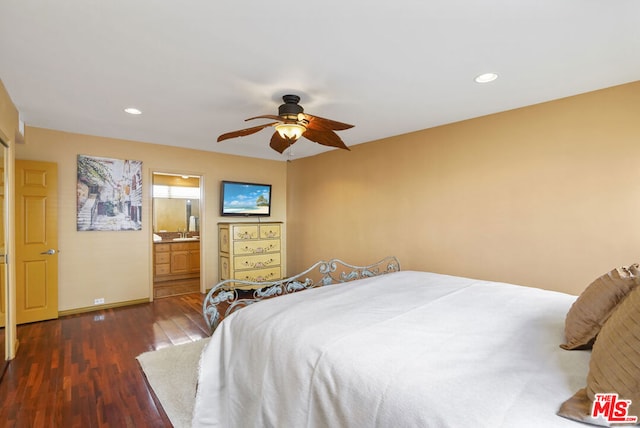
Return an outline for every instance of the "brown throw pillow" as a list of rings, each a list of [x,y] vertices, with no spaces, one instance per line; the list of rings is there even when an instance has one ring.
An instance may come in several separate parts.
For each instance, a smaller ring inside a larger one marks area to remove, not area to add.
[[[631,400],[626,415],[637,417],[640,423],[640,287],[636,287],[618,306],[606,322],[599,334],[592,351],[586,388],[580,390],[572,397],[563,403],[558,414],[567,418],[593,424],[608,425],[607,418],[602,415],[597,419],[592,418],[592,407],[596,394],[618,394],[619,400]],[[601,411],[607,407],[603,405]]]
[[[565,332],[566,342],[560,345],[561,348],[569,350],[580,349],[590,349],[602,326],[611,314],[614,309],[634,288],[640,284],[640,268],[637,263],[627,267],[619,267],[599,277],[588,286],[572,305],[565,318]]]

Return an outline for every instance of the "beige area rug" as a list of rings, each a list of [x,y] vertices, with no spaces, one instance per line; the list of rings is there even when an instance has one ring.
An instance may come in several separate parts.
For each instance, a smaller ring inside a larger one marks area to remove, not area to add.
[[[195,342],[163,348],[155,351],[146,352],[136,357],[150,385],[160,402],[165,412],[175,428],[190,427],[195,398],[199,361],[201,353],[210,338],[206,338]]]

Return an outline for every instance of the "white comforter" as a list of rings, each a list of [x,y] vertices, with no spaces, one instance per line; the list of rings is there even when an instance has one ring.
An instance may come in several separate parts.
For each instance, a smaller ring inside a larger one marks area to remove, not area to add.
[[[564,318],[575,296],[525,287],[422,272],[403,271],[373,278],[309,290],[268,300],[242,309],[222,322],[202,355],[193,423],[194,427],[266,427],[289,428],[314,427],[453,427],[457,428],[502,427],[559,427],[580,428],[581,424],[557,416],[556,412],[561,403],[585,385],[590,352],[562,350]]]

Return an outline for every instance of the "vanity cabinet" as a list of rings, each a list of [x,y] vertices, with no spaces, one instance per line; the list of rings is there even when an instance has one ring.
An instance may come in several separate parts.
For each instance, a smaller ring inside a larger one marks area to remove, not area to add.
[[[282,253],[282,222],[262,222],[260,223],[219,223],[219,258],[220,280],[235,279],[258,282],[271,281],[282,279],[284,272],[284,259]],[[236,288],[252,288],[241,286]]]
[[[170,244],[154,244],[154,282],[157,277],[162,277],[170,274],[171,270],[171,264]]]
[[[188,242],[167,243],[163,242],[154,244],[154,297],[162,297],[173,295],[199,291],[200,263],[200,241]]]
[[[170,255],[170,272],[172,275],[179,274],[199,273],[200,269],[200,252],[199,243],[192,243],[168,244],[171,246]]]

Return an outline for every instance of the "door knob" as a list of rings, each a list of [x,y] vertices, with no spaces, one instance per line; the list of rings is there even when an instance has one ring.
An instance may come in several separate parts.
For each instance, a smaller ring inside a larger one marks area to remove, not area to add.
[[[39,254],[44,255],[52,255],[56,254],[56,250],[54,249],[50,249],[48,250]]]

